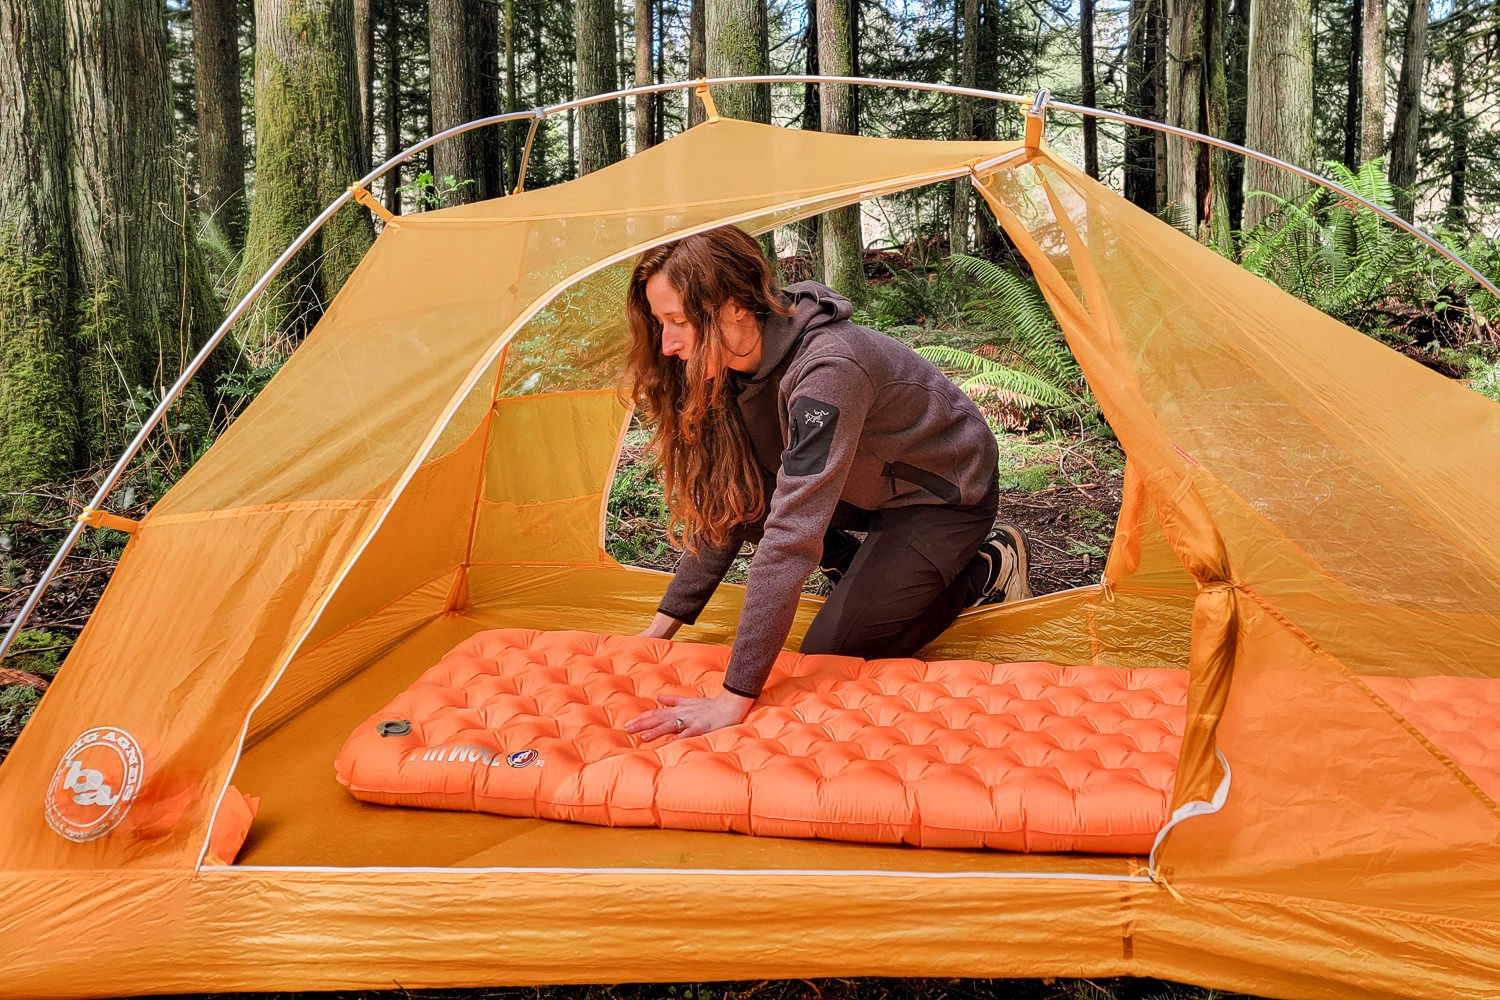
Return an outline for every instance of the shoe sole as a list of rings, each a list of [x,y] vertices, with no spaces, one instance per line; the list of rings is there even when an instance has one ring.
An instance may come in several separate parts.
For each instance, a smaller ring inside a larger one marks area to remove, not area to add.
[[[1012,580],[1019,580],[1019,589],[1013,592],[1009,584],[1004,588],[1005,592],[1003,603],[1031,599],[1034,595],[1029,584],[1029,541],[1022,527],[1007,522],[997,526],[997,530],[1008,536],[1011,541],[1011,547],[1016,557],[1016,565],[1012,574]]]

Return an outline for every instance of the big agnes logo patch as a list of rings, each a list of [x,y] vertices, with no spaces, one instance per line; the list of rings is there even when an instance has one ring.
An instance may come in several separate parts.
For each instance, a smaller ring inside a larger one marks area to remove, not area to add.
[[[108,726],[93,728],[83,733],[65,753],[48,789],[45,802],[45,815],[49,826],[62,837],[80,843],[98,839],[116,827],[129,809],[142,783],[144,772],[142,751],[134,738],[123,730]]]

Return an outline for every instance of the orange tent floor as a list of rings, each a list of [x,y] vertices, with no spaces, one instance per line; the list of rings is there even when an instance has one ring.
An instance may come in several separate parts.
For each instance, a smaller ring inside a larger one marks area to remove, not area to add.
[[[1068,873],[1108,877],[1140,874],[1144,859],[1128,856],[1057,855],[911,848],[656,829],[598,827],[541,820],[371,805],[357,801],[335,780],[333,760],[350,732],[457,643],[483,629],[511,626],[534,627],[523,613],[512,622],[492,614],[440,616],[246,750],[232,779],[241,792],[261,798],[260,811],[236,863],[249,866],[327,867],[457,867],[717,869]]]

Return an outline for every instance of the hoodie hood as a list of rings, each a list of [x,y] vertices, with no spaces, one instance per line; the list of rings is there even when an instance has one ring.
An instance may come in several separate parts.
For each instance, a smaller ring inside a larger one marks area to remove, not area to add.
[[[808,331],[849,318],[852,314],[852,302],[821,283],[803,280],[781,290],[781,300],[793,307],[793,315],[787,316],[773,313],[765,318],[762,329],[761,357],[755,372],[739,375],[742,381],[751,383],[764,381],[778,367]]]

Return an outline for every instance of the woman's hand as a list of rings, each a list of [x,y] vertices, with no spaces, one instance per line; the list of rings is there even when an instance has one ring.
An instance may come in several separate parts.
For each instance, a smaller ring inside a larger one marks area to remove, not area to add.
[[[642,631],[636,634],[643,637],[671,639],[681,626],[682,622],[658,611],[653,618],[652,622]]]
[[[624,727],[625,732],[636,735],[646,742],[665,736],[689,737],[703,734],[740,723],[745,719],[755,700],[726,691],[713,698],[699,698],[663,695],[657,699],[663,707],[648,711],[629,720]]]

